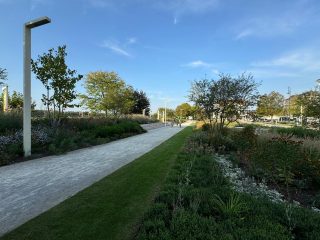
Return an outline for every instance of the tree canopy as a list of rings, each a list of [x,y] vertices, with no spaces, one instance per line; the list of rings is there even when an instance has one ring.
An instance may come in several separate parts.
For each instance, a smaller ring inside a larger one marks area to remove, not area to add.
[[[48,53],[44,53],[43,55],[39,55],[37,61],[31,60],[32,70],[36,76],[42,83],[46,89],[47,93],[42,95],[42,101],[47,108],[49,118],[51,116],[50,111],[51,113],[50,107],[53,107],[53,118],[60,118],[61,114],[67,108],[72,108],[78,105],[71,103],[76,99],[77,95],[75,88],[77,82],[81,80],[83,76],[79,74],[77,75],[75,70],[69,69],[66,63],[65,59],[67,55],[66,50],[66,45],[60,46],[56,49],[49,49]],[[58,114],[55,114],[57,110]]]
[[[200,113],[202,113],[202,119],[204,120],[208,119],[210,123],[219,124],[221,129],[225,125],[227,125],[231,122],[237,121],[242,113],[250,107],[255,105],[259,96],[257,89],[258,85],[251,74],[247,74],[243,73],[237,77],[232,77],[228,74],[221,74],[219,80],[211,80],[205,79],[193,82],[191,88],[189,97],[190,101],[194,102],[196,107],[198,107]]]
[[[259,99],[257,105],[257,115],[270,116],[272,119],[274,115],[280,114],[283,112],[284,108],[284,99],[285,99],[283,95],[277,92],[273,91],[271,93],[262,95]]]
[[[2,81],[7,80],[7,70],[3,68],[0,67],[0,81],[0,85],[4,83],[1,81],[2,80],[4,80]]]
[[[188,117],[188,116],[192,115],[192,108],[190,104],[186,103],[183,103],[177,106],[175,112],[177,113],[175,114],[184,118]]]
[[[134,90],[133,95],[133,105],[131,110],[130,113],[137,114],[142,114],[144,109],[145,109],[145,114],[148,115],[149,115],[150,111],[150,102],[146,94],[146,93],[141,90],[140,91],[136,90]]]
[[[86,77],[84,86],[86,90],[86,94],[81,95],[82,103],[88,107],[91,111],[98,112],[103,111],[106,115],[111,114],[114,116],[118,116],[121,114],[128,114],[134,105],[133,94],[133,88],[125,83],[116,72],[110,72],[98,71],[88,73]]]

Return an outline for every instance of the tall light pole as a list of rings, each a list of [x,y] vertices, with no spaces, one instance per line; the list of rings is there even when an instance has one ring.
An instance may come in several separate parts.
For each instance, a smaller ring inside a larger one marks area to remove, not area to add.
[[[166,99],[165,103],[164,116],[165,125],[166,127],[167,119],[167,101]]]
[[[27,157],[31,155],[31,29],[51,22],[51,19],[47,17],[42,17],[37,19],[30,21],[24,24],[23,29],[24,27],[23,40],[23,82],[24,80],[23,87],[24,96],[23,109],[23,140],[24,156]]]

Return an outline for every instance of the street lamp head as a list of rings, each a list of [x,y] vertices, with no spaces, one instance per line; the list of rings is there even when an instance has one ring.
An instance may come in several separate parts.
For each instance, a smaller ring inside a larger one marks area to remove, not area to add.
[[[30,21],[26,23],[25,22],[25,27],[29,28],[33,28],[46,24],[51,22],[51,19],[45,16],[43,17],[41,17]]]

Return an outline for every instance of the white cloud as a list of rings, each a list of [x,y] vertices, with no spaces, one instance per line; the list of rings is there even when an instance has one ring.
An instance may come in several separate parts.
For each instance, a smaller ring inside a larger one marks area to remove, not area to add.
[[[170,12],[173,14],[173,24],[178,24],[181,17],[186,15],[190,15],[201,14],[215,10],[218,6],[220,2],[220,0],[153,0],[154,4],[153,5],[157,8]]]
[[[104,43],[100,46],[108,49],[109,49],[115,53],[119,55],[120,55],[128,57],[132,57],[132,56],[128,51],[121,47],[116,42],[108,41],[104,41]]]
[[[221,74],[219,70],[215,68],[215,64],[210,63],[200,60],[195,60],[197,61],[193,61],[186,64],[181,65],[182,67],[195,68],[201,68],[209,70],[212,74],[217,75]]]
[[[311,49],[303,49],[295,51],[283,55],[274,59],[269,60],[265,61],[260,61],[252,63],[252,66],[259,67],[276,67],[289,68],[302,71],[313,71],[320,70],[320,54],[315,51]]]
[[[213,65],[209,63],[205,62],[201,60],[195,60],[197,61],[193,61],[189,63],[181,65],[184,67],[199,68],[199,67],[208,68],[212,67]]]
[[[300,79],[304,79],[313,78],[319,74],[320,70],[320,53],[314,49],[309,48],[305,49],[300,49],[286,53],[274,58],[268,60],[256,61],[251,63],[249,69],[246,70],[251,73],[255,76],[261,78],[279,78]]]
[[[266,13],[258,13],[260,14],[254,13],[252,15],[246,16],[237,24],[235,31],[235,40],[243,39],[249,37],[265,37],[278,36],[290,34],[295,32],[303,26],[310,24],[314,24],[316,27],[319,22],[318,15],[315,8],[311,5],[309,1],[293,1],[288,4],[284,3],[277,8],[272,12],[266,11]]]
[[[240,39],[247,37],[253,34],[253,31],[250,29],[244,29],[244,30],[238,33],[236,37],[237,40]]]

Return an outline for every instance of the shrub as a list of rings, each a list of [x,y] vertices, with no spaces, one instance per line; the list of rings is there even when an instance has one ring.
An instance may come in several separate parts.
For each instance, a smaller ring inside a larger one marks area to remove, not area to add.
[[[166,180],[164,187],[156,198],[154,204],[145,216],[138,233],[136,239],[226,239],[240,239],[244,240],[257,239],[287,239],[316,239],[320,234],[320,216],[306,209],[296,207],[288,209],[285,204],[275,204],[263,197],[254,196],[244,193],[236,193],[232,190],[229,182],[222,174],[220,167],[210,154],[199,153],[194,146],[206,142],[199,139],[203,135],[202,133],[190,139],[185,147],[187,151],[179,154],[174,166]],[[192,139],[198,142],[193,144]]]
[[[0,111],[0,135],[5,134],[8,132],[10,132],[18,130],[22,128],[23,121],[21,113],[14,113],[16,112],[10,113],[1,113]]]
[[[295,136],[299,138],[320,138],[320,131],[316,130],[308,129],[301,127],[295,127],[291,128],[274,128],[273,131],[278,132],[276,133],[287,135],[291,135]]]
[[[261,177],[266,177],[275,182],[284,182],[287,186],[291,184],[296,174],[296,165],[303,157],[301,153],[301,142],[291,140],[287,137],[275,137],[269,140],[260,139],[259,143],[258,143],[252,158],[252,164],[257,174],[259,170],[267,175]]]

